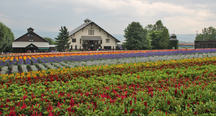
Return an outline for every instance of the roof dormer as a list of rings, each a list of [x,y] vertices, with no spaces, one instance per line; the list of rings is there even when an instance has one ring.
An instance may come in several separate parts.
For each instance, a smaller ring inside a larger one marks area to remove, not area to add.
[[[90,21],[92,20],[89,20],[88,18],[83,21],[86,23],[92,22]]]
[[[30,28],[27,29],[28,32],[33,32],[34,30],[34,29],[30,27]]]

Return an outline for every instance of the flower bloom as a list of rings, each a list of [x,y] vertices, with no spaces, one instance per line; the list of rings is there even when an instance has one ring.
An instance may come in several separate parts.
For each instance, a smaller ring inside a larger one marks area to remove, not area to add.
[[[131,109],[130,112],[131,113],[135,110],[133,109]]]

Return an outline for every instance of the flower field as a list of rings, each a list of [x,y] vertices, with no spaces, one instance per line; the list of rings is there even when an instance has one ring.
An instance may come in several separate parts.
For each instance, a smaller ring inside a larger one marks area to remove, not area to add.
[[[192,49],[190,50],[171,50],[133,51],[111,52],[70,53],[62,54],[55,54],[51,53],[47,55],[30,55],[22,57],[18,55],[5,57],[0,58],[1,69],[0,82],[0,116],[27,115],[39,116],[58,115],[60,116],[65,115],[77,115],[82,116],[86,115],[115,116],[128,116],[149,115],[164,116],[168,115],[175,116],[207,116],[216,115],[216,108],[215,104],[216,96],[216,49],[200,49],[198,50]],[[31,62],[28,64],[28,59]]]
[[[120,64],[124,63],[141,62],[163,60],[169,60],[183,58],[181,59],[195,57],[195,58],[199,58],[202,56],[206,57],[209,56],[215,56],[216,49],[196,49],[198,50],[193,49],[187,50],[188,49],[183,49],[181,50],[158,50],[136,51],[119,51],[101,52],[97,52],[63,53],[48,53],[40,55],[37,53],[30,54],[24,55],[20,54],[16,54],[0,57],[0,74],[10,74],[26,72],[34,71],[38,71],[50,69],[68,68],[72,68],[82,66],[102,65],[113,64]],[[195,55],[190,55],[193,54]]]

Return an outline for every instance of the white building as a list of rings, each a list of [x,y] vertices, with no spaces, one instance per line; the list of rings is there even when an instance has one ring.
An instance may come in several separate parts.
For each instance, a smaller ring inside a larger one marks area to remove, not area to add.
[[[115,49],[116,49],[116,43],[121,41],[118,40],[113,36],[106,31],[95,23],[88,19],[84,20],[84,22],[85,23],[75,29],[69,33],[70,39],[70,45],[69,49],[74,50],[80,50],[78,49],[86,50],[91,49],[89,50],[104,49],[108,50]]]

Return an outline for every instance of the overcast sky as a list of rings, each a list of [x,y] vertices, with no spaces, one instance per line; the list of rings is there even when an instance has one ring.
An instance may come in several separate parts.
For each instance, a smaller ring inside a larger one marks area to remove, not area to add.
[[[75,28],[82,24],[86,18],[88,18],[100,26],[111,34],[124,34],[124,30],[132,21],[140,22],[143,27],[147,26],[149,24],[155,24],[156,21],[161,20],[166,27],[168,28],[170,33],[183,34],[195,34],[197,29],[199,34],[203,28],[211,26],[216,27],[216,1],[214,0],[148,0],[0,0],[0,21],[9,27],[14,33],[16,38],[17,38],[27,32],[27,28],[31,27],[34,28],[36,33],[53,38],[57,35],[61,26],[65,26],[71,31]]]

